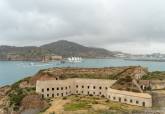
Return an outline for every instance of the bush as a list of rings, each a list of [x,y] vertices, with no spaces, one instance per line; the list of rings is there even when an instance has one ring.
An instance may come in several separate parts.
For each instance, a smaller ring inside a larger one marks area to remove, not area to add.
[[[12,106],[15,106],[12,108],[16,111],[19,109],[20,103],[25,96],[25,93],[22,91],[24,90],[19,88],[13,92],[9,94],[10,106],[14,105]]]
[[[66,100],[67,98],[68,97],[63,97],[63,100]]]
[[[20,104],[23,98],[28,94],[34,93],[35,91],[35,89],[33,88],[23,88],[25,89],[19,88],[14,89],[16,90],[12,90],[8,96],[9,96],[10,104],[10,106],[13,106],[14,111],[15,111],[19,110]]]

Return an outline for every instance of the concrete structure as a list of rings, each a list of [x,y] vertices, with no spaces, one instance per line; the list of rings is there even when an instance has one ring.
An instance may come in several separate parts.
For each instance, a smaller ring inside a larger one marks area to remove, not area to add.
[[[77,94],[85,95],[96,96],[104,97],[110,100],[115,101],[120,101],[118,102],[134,105],[148,107],[152,107],[152,96],[146,93],[136,93],[134,92],[122,91],[109,88],[116,82],[116,80],[112,80],[94,79],[89,79],[71,78],[73,79],[59,80],[53,80],[41,81],[37,81],[36,88],[36,92],[42,95],[42,97],[46,97],[44,98],[51,97],[68,96],[68,95]]]

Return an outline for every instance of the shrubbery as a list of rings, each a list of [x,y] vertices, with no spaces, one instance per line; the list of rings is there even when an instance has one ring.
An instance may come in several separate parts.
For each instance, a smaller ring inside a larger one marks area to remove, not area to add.
[[[14,89],[16,90],[12,90],[8,96],[9,96],[10,103],[10,107],[11,105],[15,111],[19,110],[20,104],[22,100],[27,94],[34,93],[35,92],[35,88],[23,88],[25,89],[19,88]]]

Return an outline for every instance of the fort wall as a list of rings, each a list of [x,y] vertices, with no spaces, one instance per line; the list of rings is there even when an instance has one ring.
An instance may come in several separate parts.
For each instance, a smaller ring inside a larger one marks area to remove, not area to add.
[[[59,80],[55,80],[41,81],[37,81],[36,88],[36,92],[42,95],[42,97],[46,97],[44,98],[51,97],[55,97],[68,96],[73,94],[77,94],[95,96],[105,97],[108,99],[112,101],[117,101],[119,102],[128,104],[133,105],[148,107],[152,107],[152,96],[146,93],[139,93],[124,91],[112,89],[110,87],[117,81],[115,80],[96,79],[89,79],[71,78],[73,79]]]
[[[116,101],[127,104],[139,106],[150,107],[152,107],[152,99],[151,95],[150,95],[146,93],[137,93],[133,92],[123,91],[113,89],[109,88],[111,89],[108,89],[107,94],[107,98],[111,100],[112,101]]]

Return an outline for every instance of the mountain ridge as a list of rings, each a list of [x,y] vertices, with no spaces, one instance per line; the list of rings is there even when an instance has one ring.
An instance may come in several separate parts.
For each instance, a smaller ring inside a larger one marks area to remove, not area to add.
[[[109,51],[103,48],[99,48],[83,46],[83,45],[73,42],[65,40],[60,40],[58,41],[42,45],[38,47],[36,46],[23,46],[25,47],[10,46],[4,45],[6,46],[0,46],[0,60],[4,59],[5,61],[7,58],[7,56],[13,54],[18,56],[19,59],[19,56],[23,58],[25,57],[28,61],[28,58],[37,58],[37,60],[41,59],[41,57],[46,55],[53,54],[59,55],[65,57],[75,56],[79,56],[89,58],[93,58],[110,57],[115,57],[116,54],[122,53],[123,52]]]

